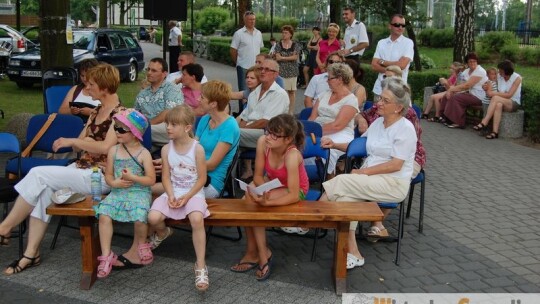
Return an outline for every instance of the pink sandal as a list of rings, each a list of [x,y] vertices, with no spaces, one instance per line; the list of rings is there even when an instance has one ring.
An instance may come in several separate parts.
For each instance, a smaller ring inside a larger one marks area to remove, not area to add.
[[[138,244],[138,254],[140,258],[142,266],[143,265],[147,265],[152,263],[154,258],[151,250],[152,248],[152,244],[150,243],[146,243],[142,244]]]
[[[97,269],[97,277],[99,278],[103,278],[107,277],[110,273],[113,265],[117,258],[116,254],[115,254],[111,250],[111,253],[107,256],[98,256],[98,258],[97,258],[100,263]]]

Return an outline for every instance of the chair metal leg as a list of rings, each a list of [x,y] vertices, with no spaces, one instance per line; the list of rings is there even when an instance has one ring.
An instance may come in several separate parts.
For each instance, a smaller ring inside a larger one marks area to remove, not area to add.
[[[58,224],[56,229],[55,234],[51,243],[50,248],[52,250],[54,250],[60,231],[63,225],[65,225],[67,220],[67,216],[61,216],[61,217]]]
[[[395,262],[395,266],[399,266],[400,255],[401,251],[401,242],[403,237],[404,231],[404,218],[405,212],[404,207],[404,203],[403,201],[400,205],[399,217],[398,230],[397,244]]]
[[[421,183],[420,205],[419,223],[419,227],[418,230],[421,234],[423,231],[423,225],[424,209],[425,191],[425,178],[424,178]]]
[[[409,193],[407,209],[406,218],[409,218],[410,216],[412,201],[414,193],[414,189],[415,185],[413,184],[411,184]]]

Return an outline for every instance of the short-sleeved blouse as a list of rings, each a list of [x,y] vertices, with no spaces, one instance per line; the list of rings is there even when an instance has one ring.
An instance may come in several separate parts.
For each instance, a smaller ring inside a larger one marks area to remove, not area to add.
[[[322,125],[334,122],[342,108],[347,105],[352,107],[358,111],[358,101],[356,97],[351,93],[346,96],[337,102],[331,105],[329,104],[329,100],[333,91],[327,91],[320,96],[317,110],[318,114],[314,121]],[[344,129],[349,130],[353,135],[354,131],[354,119],[350,120]]]
[[[325,39],[327,40],[321,40],[319,43],[319,60],[323,63],[325,62],[330,53],[340,50],[341,45],[340,44],[338,39],[335,39],[332,44],[329,44],[329,40]]]
[[[285,61],[278,61],[279,67],[279,75],[284,78],[288,78],[297,77],[299,74],[299,72],[297,60],[289,60]],[[292,41],[291,48],[284,48],[281,41],[275,45],[275,53],[285,57],[288,57],[296,54],[297,56],[300,52],[298,42]]]

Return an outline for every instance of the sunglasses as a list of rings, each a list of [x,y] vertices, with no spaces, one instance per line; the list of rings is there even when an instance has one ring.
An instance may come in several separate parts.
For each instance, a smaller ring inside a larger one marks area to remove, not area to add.
[[[392,23],[391,25],[397,28],[401,28],[400,27],[404,28],[407,26],[404,24],[396,23]]]
[[[127,130],[123,128],[116,126],[114,126],[114,131],[120,134],[124,134],[132,131],[128,130]]]
[[[341,61],[337,60],[339,61],[329,60],[328,59],[328,64],[341,63]]]

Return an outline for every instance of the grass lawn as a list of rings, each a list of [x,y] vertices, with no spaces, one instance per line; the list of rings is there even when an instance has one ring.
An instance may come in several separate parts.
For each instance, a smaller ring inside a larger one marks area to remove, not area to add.
[[[26,112],[36,114],[43,113],[44,109],[43,102],[42,87],[36,84],[31,89],[21,89],[16,86],[15,82],[10,81],[6,78],[1,80],[0,81],[0,108],[5,112],[5,118],[0,120],[0,131],[3,131],[8,121],[16,114]],[[129,107],[133,106],[135,98],[140,90],[140,80],[145,78],[144,73],[139,73],[139,80],[133,83],[128,83],[122,82],[119,88],[118,93],[120,99],[125,106]]]

